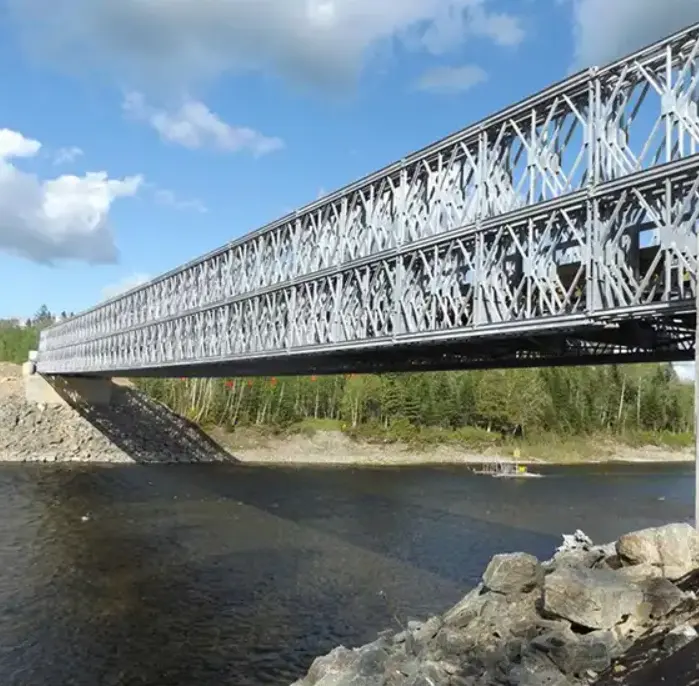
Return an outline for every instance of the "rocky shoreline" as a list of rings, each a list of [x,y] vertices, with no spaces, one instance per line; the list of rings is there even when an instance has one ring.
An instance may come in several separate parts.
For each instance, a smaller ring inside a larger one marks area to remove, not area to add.
[[[314,661],[306,676],[292,686],[581,686],[586,684],[640,686],[691,686],[699,683],[699,598],[699,533],[688,524],[675,524],[629,533],[612,544],[595,545],[581,532],[567,537],[552,559],[542,562],[525,553],[496,555],[486,568],[481,582],[448,612],[424,621],[411,621],[399,631],[382,632],[375,642],[356,649],[338,648]]]

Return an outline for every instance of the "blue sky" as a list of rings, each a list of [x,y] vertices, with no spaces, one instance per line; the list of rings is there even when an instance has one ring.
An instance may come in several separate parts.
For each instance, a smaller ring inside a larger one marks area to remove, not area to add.
[[[605,62],[699,19],[697,0],[439,0],[61,0],[0,0],[0,317],[32,315],[43,302],[53,311],[80,311],[107,296],[216,247],[537,90],[582,66]]]

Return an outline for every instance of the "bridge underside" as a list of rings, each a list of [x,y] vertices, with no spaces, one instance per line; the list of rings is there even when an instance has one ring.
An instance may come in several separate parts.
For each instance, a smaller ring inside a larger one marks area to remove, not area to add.
[[[654,362],[675,362],[692,360],[694,356],[695,328],[696,316],[692,313],[680,313],[668,317],[579,327],[525,336],[519,334],[511,336],[458,339],[402,345],[387,342],[382,345],[368,345],[364,348],[318,354],[310,352],[293,355],[280,355],[236,361],[203,362],[197,364],[171,365],[137,369],[127,368],[111,371],[112,376],[149,377],[208,377],[321,375],[355,373],[412,372],[502,368],[528,368],[550,366],[578,366]],[[79,376],[101,376],[86,374]]]

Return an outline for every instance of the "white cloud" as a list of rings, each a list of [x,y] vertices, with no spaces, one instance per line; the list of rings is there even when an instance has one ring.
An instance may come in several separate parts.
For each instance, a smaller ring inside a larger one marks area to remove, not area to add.
[[[576,67],[602,65],[621,57],[699,20],[699,2],[695,0],[573,0]]]
[[[150,281],[152,277],[146,274],[141,273],[137,273],[125,277],[118,282],[104,287],[102,290],[102,299],[111,299],[127,292]]]
[[[520,44],[525,38],[525,32],[518,17],[505,13],[488,13],[479,8],[473,15],[473,20],[471,29],[473,33],[491,38],[497,44],[504,46],[515,46]]]
[[[417,81],[415,85],[420,90],[444,94],[452,94],[466,91],[475,86],[487,80],[488,76],[484,69],[476,65],[466,65],[457,67],[442,66],[426,71]]]
[[[16,158],[23,158],[35,156],[41,148],[41,143],[35,140],[26,138],[20,133],[7,129],[0,129],[0,160],[4,161]]]
[[[208,209],[199,199],[187,200],[181,200],[172,190],[166,189],[154,189],[154,198],[158,204],[180,211],[184,211],[189,210],[201,213],[208,213]]]
[[[520,19],[514,15],[487,11],[485,0],[475,0],[471,2],[451,3],[445,2],[441,11],[435,15],[435,19],[426,29],[422,37],[422,43],[433,54],[442,54],[459,46],[469,37],[483,37],[489,39],[497,45],[511,47],[519,45],[525,39],[525,33]]]
[[[234,127],[223,121],[203,103],[187,99],[177,110],[169,112],[165,110],[153,108],[147,104],[141,93],[131,93],[126,96],[123,105],[125,112],[137,119],[146,122],[155,129],[163,140],[191,149],[209,148],[226,152],[236,152],[247,150],[258,156],[278,150],[284,146],[280,138],[266,136],[255,130],[245,127]]]
[[[187,86],[196,80],[215,77],[231,69],[266,69],[301,82],[338,89],[352,83],[365,63],[380,48],[397,40],[413,48],[442,52],[476,35],[502,45],[516,45],[525,35],[518,17],[491,9],[495,0],[206,0],[61,0],[61,13],[55,11],[55,0],[8,0],[26,41],[41,55],[85,68],[109,68],[118,74],[121,82]]]
[[[115,199],[135,195],[143,181],[139,175],[120,179],[110,179],[106,172],[91,172],[83,176],[63,175],[53,179],[43,180],[16,167],[13,160],[35,156],[42,146],[38,141],[26,138],[20,133],[3,128],[0,132],[0,250],[42,263],[52,263],[58,260],[74,259],[91,263],[110,263],[117,259],[118,253],[108,220],[110,210]]]
[[[75,146],[71,147],[61,148],[57,150],[54,156],[54,165],[69,164],[76,160],[79,157],[83,156],[83,150],[78,147]]]

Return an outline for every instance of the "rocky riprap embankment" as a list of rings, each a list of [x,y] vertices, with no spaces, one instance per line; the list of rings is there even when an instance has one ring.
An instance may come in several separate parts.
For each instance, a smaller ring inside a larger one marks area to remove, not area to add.
[[[373,643],[352,651],[341,646],[313,663],[306,677],[293,686],[575,686],[585,684],[622,684],[643,686],[686,686],[699,683],[699,643],[695,628],[699,621],[699,602],[694,592],[699,585],[699,534],[689,524],[675,524],[628,534],[612,544],[596,546],[581,532],[566,538],[553,559],[542,563],[529,554],[519,553],[494,556],[484,573],[481,583],[448,612],[424,622],[411,621],[400,633],[385,632]]]
[[[1,365],[0,370],[0,462],[71,462],[126,463],[227,462],[236,460],[195,425],[129,385],[116,385],[113,390],[113,403],[108,407],[34,405],[25,402],[21,375],[19,369],[13,365]]]

